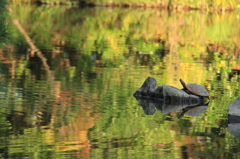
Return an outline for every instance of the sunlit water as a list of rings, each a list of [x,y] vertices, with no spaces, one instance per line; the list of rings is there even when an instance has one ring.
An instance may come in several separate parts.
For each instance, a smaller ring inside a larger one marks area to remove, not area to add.
[[[16,25],[12,24],[12,33],[17,42],[1,50],[0,94],[1,112],[0,123],[1,135],[0,154],[2,158],[125,158],[238,158],[239,139],[232,134],[228,132],[228,105],[240,95],[239,88],[238,66],[239,57],[239,15],[231,13],[210,15],[198,12],[176,13],[168,13],[164,11],[119,9],[106,8],[68,9],[64,7],[28,6],[13,6],[14,11],[11,19],[17,19],[26,32],[40,51],[32,50],[22,33],[18,30]],[[146,115],[143,109],[132,95],[143,83],[147,77],[154,77],[157,81],[157,87],[165,84],[182,89],[179,79],[184,79],[186,83],[196,83],[202,85],[209,91],[211,99],[207,111],[195,117],[185,115],[182,119],[178,118],[182,110],[165,114],[158,110],[152,115]],[[46,59],[47,63],[42,62]]]

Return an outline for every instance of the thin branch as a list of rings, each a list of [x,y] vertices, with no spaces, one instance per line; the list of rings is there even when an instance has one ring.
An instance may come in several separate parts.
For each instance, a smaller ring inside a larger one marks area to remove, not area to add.
[[[48,76],[50,79],[51,80],[55,79],[54,78],[52,74],[52,70],[51,72],[49,65],[47,63],[47,58],[45,57],[44,56],[42,53],[36,46],[32,40],[28,35],[27,33],[21,25],[17,19],[13,19],[12,21],[15,26],[17,27],[21,34],[25,37],[26,41],[30,46],[32,51],[36,52],[37,56],[42,60],[43,64],[43,67],[44,65],[46,71],[47,71]],[[9,11],[12,12],[12,10],[13,9],[9,8]]]

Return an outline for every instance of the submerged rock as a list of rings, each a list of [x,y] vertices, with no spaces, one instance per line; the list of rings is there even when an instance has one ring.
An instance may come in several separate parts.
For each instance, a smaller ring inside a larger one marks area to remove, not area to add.
[[[239,97],[233,101],[233,102],[229,104],[228,109],[228,130],[231,134],[240,139],[240,97]]]

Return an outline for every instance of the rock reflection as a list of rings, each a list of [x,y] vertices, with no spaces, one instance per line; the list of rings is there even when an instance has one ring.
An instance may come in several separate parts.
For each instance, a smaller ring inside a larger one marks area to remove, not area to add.
[[[150,99],[143,97],[135,97],[141,106],[142,106],[144,111],[146,115],[153,115],[156,111],[156,109],[162,112],[162,114],[165,114],[177,111],[182,109],[182,113],[180,114],[179,119],[181,119],[184,115],[193,116],[198,116],[205,112],[208,108],[208,104],[202,105],[191,106],[187,105],[177,104],[169,105],[163,102],[165,101],[162,100]]]
[[[229,104],[228,109],[228,130],[231,134],[240,139],[240,97],[239,97],[233,101],[233,102]]]
[[[193,116],[197,116],[201,114],[206,111],[208,107],[208,103],[206,103],[206,98],[208,97],[205,98],[191,94],[186,93],[184,90],[172,87],[172,86],[165,85],[159,86],[156,90],[156,85],[157,83],[155,79],[150,77],[148,77],[141,87],[134,93],[134,96],[139,103],[143,108],[144,111],[146,115],[153,115],[156,111],[156,109],[160,111],[164,114],[165,114],[183,109],[183,111],[179,117],[180,118],[181,118],[185,115]]]

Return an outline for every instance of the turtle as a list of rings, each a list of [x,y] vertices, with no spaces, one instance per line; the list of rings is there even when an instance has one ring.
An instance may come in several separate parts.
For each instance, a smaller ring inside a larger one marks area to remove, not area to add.
[[[193,83],[189,84],[186,85],[184,81],[181,79],[180,80],[180,81],[184,88],[183,89],[184,91],[190,94],[192,94],[202,97],[208,97],[206,98],[211,99],[209,98],[209,94],[208,92],[205,88],[200,85],[196,84]]]

